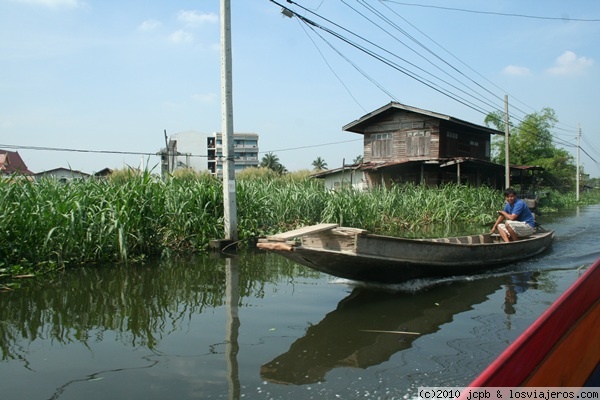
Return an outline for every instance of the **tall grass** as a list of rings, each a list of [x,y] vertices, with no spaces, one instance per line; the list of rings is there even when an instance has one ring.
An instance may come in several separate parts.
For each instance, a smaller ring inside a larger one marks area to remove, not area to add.
[[[223,195],[221,182],[209,175],[187,174],[161,179],[147,172],[142,174],[118,174],[116,179],[79,181],[66,184],[50,179],[33,182],[0,179],[0,277],[26,272],[28,267],[38,270],[95,262],[117,261],[122,262],[175,253],[205,252],[211,239],[223,237]],[[501,207],[504,200],[502,194],[492,189],[450,185],[434,188],[410,185],[360,192],[348,189],[334,192],[325,190],[321,181],[307,178],[305,174],[286,178],[264,174],[237,179],[237,213],[239,238],[243,239],[275,233],[315,223],[326,222],[366,229],[375,233],[403,236],[410,236],[426,227],[466,224],[482,226],[493,223],[495,210]],[[552,194],[547,200],[560,200],[562,205],[569,202]]]
[[[485,224],[493,221],[493,211],[499,208],[502,204],[502,198],[497,191],[487,188],[475,188],[464,186],[447,185],[439,188],[429,188],[424,186],[402,185],[359,193],[352,190],[347,190],[340,192],[331,192],[323,216],[325,220],[349,226],[360,227],[375,232],[384,234],[401,235],[406,231],[413,231],[418,227],[437,224],[447,225],[456,223]]]
[[[575,193],[562,193],[554,190],[542,192],[540,202],[542,211],[547,212],[551,212],[562,209],[571,208],[579,205],[600,204],[600,191],[596,190],[581,193],[578,201]]]

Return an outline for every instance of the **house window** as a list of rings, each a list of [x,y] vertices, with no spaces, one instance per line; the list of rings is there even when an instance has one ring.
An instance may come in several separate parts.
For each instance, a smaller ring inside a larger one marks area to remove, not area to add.
[[[372,157],[377,158],[392,157],[392,135],[388,133],[383,133],[381,134],[374,134],[371,136],[372,140]]]
[[[408,156],[426,156],[430,155],[431,133],[430,131],[416,131],[412,132],[407,132],[407,150]]]

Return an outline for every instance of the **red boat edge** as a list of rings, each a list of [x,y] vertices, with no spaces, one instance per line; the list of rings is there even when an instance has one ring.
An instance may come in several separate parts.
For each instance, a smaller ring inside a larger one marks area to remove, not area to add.
[[[598,386],[597,381],[600,368],[600,258],[590,267],[525,331],[487,368],[470,384],[468,388],[489,387],[578,387],[589,386],[592,379],[591,386]]]

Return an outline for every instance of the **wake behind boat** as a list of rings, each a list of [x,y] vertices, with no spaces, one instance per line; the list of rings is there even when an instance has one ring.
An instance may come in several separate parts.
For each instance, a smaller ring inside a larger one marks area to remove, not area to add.
[[[471,274],[490,269],[490,267],[503,265],[535,256],[550,247],[554,236],[554,231],[537,232],[530,236],[513,242],[505,243],[497,235],[485,234],[446,238],[426,239],[410,239],[372,234],[365,230],[347,227],[341,227],[336,224],[317,224],[259,239],[258,248],[271,251],[305,266],[334,276],[353,280],[386,283],[399,283],[413,279]]]

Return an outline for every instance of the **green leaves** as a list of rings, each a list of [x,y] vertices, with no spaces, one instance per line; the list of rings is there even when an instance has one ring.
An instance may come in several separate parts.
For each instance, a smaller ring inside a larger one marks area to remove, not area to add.
[[[164,180],[148,174],[113,180],[89,180],[64,184],[54,180],[44,180],[33,183],[0,181],[0,280],[24,269],[11,266],[27,266],[28,270],[43,271],[95,262],[127,262],[146,258],[207,251],[210,240],[223,237],[223,190],[221,182],[211,177],[170,177]],[[494,211],[503,205],[502,194],[489,188],[449,185],[433,188],[408,184],[362,192],[346,188],[340,191],[326,191],[321,180],[308,178],[290,179],[285,177],[261,176],[236,180],[238,232],[241,240],[277,233],[307,225],[326,222],[366,229],[374,233],[398,236],[423,236],[426,229],[456,227],[468,224],[471,228],[487,230],[494,219]],[[566,197],[553,195],[552,200],[570,204]]]
[[[558,122],[558,118],[552,108],[543,108],[541,111],[526,115],[516,126],[510,125],[509,154],[509,160],[511,164],[518,165],[542,166],[545,170],[542,176],[544,185],[565,192],[573,189],[576,172],[576,166],[574,158],[567,151],[556,146],[551,131]],[[504,165],[506,159],[505,152],[505,139],[503,135],[492,139],[492,161]],[[486,115],[485,122],[487,126],[493,126],[504,132],[504,113],[497,111]]]

